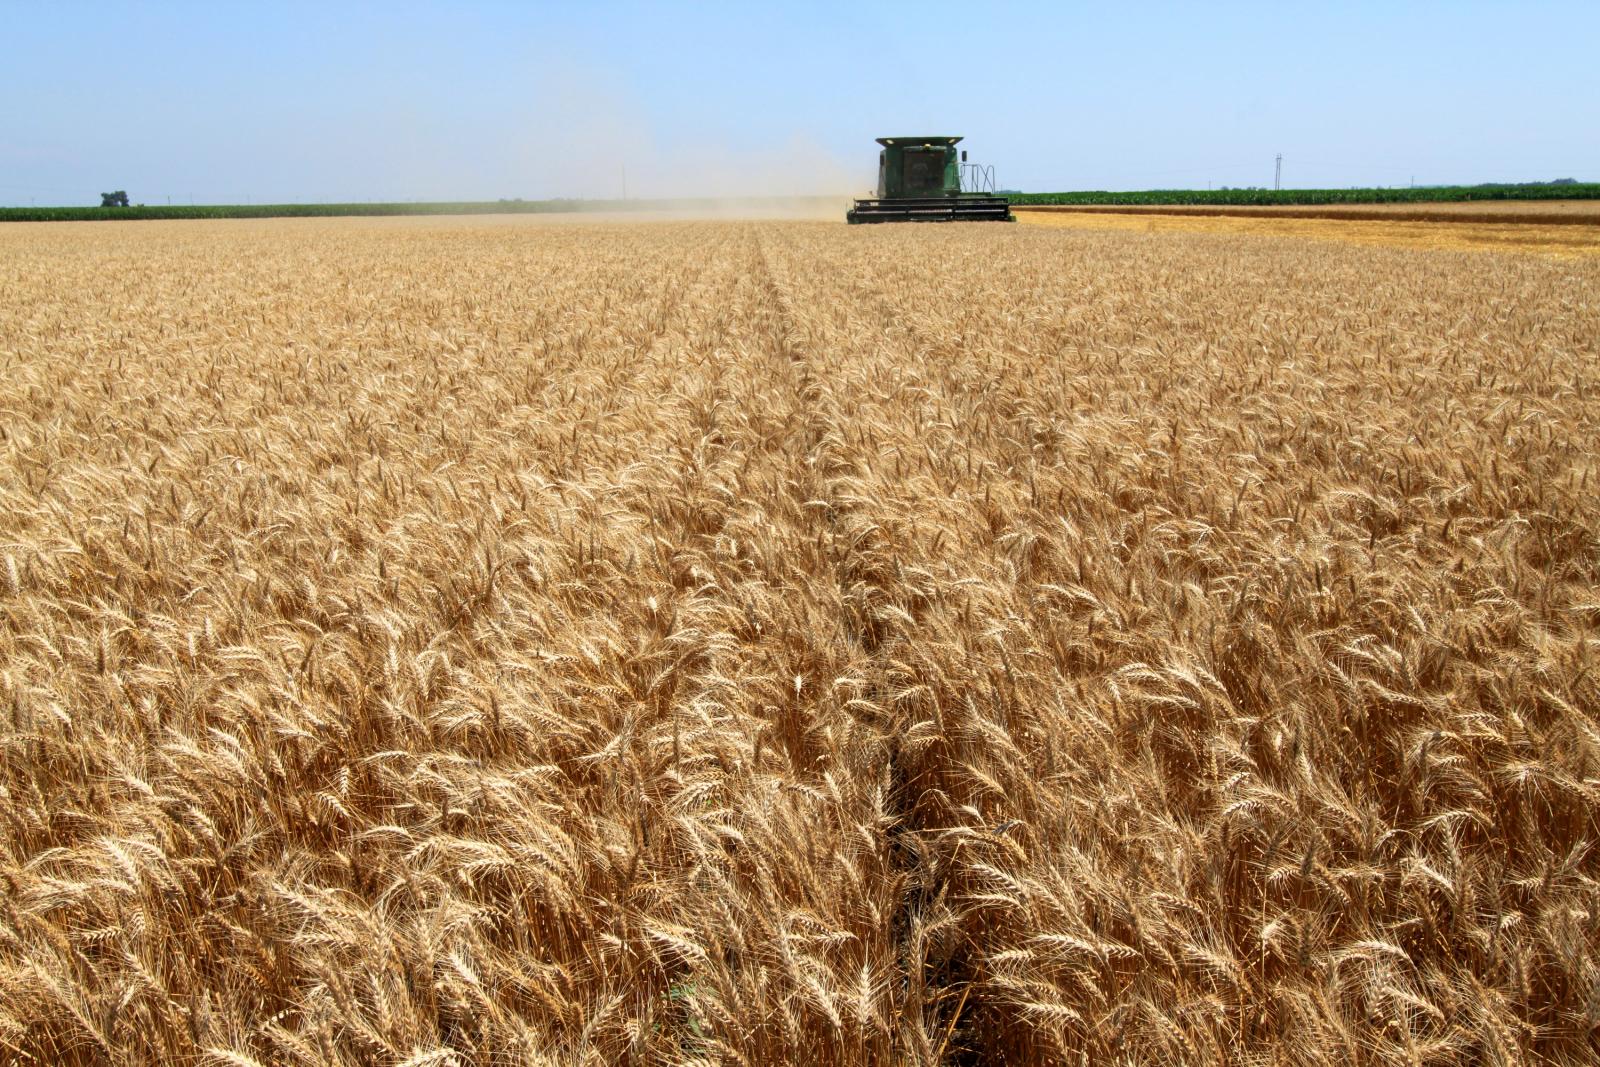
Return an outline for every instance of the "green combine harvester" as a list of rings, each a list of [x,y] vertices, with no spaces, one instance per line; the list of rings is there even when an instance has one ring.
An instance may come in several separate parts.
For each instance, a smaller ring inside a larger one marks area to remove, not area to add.
[[[1015,221],[1008,199],[994,194],[993,168],[966,162],[966,152],[955,149],[962,136],[934,136],[930,137],[885,137],[876,139],[881,146],[876,197],[857,200],[847,214],[848,223],[944,221]]]

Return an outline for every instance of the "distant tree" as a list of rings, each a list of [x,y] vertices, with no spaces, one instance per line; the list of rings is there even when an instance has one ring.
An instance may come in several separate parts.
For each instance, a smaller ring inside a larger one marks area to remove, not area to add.
[[[129,198],[127,192],[122,190],[112,192],[102,192],[102,207],[129,207]]]

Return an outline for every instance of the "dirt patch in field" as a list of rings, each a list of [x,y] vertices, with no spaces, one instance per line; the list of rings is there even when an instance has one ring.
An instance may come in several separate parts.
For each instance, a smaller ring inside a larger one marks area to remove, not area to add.
[[[1119,210],[1018,207],[1014,209],[1020,222],[1062,228],[1156,232],[1191,232],[1299,237],[1406,248],[1527,252],[1565,257],[1600,255],[1600,214],[1583,225],[1571,214],[1556,224],[1541,216],[1521,215],[1524,221],[1463,211],[1443,212],[1423,220],[1398,211],[1362,213],[1330,210],[1320,216],[1307,214],[1314,209],[1225,209],[1183,208]],[[1436,208],[1466,208],[1476,205],[1432,205]]]

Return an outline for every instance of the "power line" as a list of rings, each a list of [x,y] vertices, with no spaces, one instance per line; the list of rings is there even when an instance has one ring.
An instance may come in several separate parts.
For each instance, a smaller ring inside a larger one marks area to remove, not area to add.
[[[31,185],[0,184],[0,189],[21,190],[36,192],[57,193],[72,195],[83,195],[80,189],[66,189],[58,187],[47,187]]]

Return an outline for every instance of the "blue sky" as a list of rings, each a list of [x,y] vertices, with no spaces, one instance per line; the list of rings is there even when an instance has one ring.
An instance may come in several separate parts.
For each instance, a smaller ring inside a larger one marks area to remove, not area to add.
[[[357,4],[104,4],[1,1],[0,203],[84,203],[115,187],[146,203],[589,196],[630,196],[860,191],[872,183],[879,134],[963,133],[974,159],[995,164],[1000,185],[1034,190],[1271,185],[1274,154],[1283,152],[1285,186],[1330,186],[1600,177],[1600,3],[1100,4]]]

